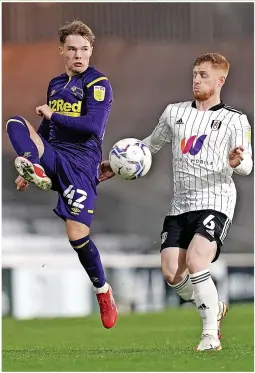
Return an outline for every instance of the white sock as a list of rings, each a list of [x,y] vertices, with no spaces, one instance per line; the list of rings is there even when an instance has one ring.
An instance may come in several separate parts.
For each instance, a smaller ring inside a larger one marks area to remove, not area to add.
[[[98,288],[94,287],[94,290],[96,294],[102,293],[106,293],[109,289],[109,284],[105,283],[102,287]]]
[[[209,269],[206,269],[189,275],[194,288],[194,292],[195,302],[198,309],[201,317],[203,321],[203,333],[214,335],[217,339],[218,327],[217,323],[218,301],[218,293],[214,283],[211,277]]]
[[[177,284],[173,285],[168,284],[170,287],[175,288],[175,289],[180,297],[185,300],[187,301],[190,300],[194,300],[194,289],[193,284],[192,284],[188,273],[183,280]]]

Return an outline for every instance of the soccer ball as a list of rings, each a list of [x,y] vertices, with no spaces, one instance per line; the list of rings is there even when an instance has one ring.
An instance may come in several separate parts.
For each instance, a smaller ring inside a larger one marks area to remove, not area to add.
[[[115,174],[119,175],[123,178],[127,180],[131,180],[139,178],[146,175],[151,167],[152,159],[151,153],[147,146],[137,139],[133,138],[127,138],[121,140],[114,144],[110,152],[109,157],[110,166]]]

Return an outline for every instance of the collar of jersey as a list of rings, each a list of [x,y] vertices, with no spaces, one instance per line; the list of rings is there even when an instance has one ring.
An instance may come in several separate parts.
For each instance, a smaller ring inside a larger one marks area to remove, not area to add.
[[[223,108],[225,105],[222,100],[220,103],[214,106],[207,110],[215,111]],[[192,103],[192,107],[196,109],[196,102],[195,99]]]

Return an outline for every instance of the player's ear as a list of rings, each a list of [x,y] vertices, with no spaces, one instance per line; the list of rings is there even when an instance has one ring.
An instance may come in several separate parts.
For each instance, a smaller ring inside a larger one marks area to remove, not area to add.
[[[90,49],[90,53],[89,57],[91,57],[93,51],[93,47],[92,45]]]
[[[63,55],[63,47],[61,44],[59,47],[59,51],[60,55]]]
[[[225,76],[220,76],[222,77],[219,77],[218,83],[219,87],[222,87],[224,85],[226,78]]]

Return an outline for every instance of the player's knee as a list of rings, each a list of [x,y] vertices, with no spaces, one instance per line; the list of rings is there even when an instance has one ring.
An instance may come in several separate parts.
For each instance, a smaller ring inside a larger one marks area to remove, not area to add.
[[[185,263],[186,251],[180,251],[180,249],[176,250],[173,248],[169,250],[168,249],[164,249],[161,253],[161,266],[163,275],[165,279],[169,285],[173,285],[177,284],[182,281],[186,272],[186,265]]]
[[[203,269],[207,269],[210,264],[215,256],[217,249],[217,247],[216,242],[210,242],[204,241],[204,245],[192,245],[188,248],[186,258],[186,264],[188,269],[190,273],[194,273]]]
[[[8,130],[9,125],[13,125],[13,126],[18,124],[22,124],[23,126],[27,127],[27,123],[25,119],[23,117],[19,116],[13,116],[9,118],[6,123],[6,128],[7,132]]]
[[[169,285],[174,285],[182,281],[182,275],[178,273],[178,266],[174,267],[164,266],[162,262],[162,272],[165,279]]]
[[[188,269],[190,273],[194,273],[201,270],[202,269],[206,268],[210,263],[210,261],[206,252],[206,248],[203,252],[203,250],[193,250],[189,252],[189,250],[188,250],[186,258],[186,264]]]
[[[186,264],[189,271],[191,273],[197,272],[200,265],[199,257],[195,257],[195,256],[192,258],[187,256],[186,260]]]
[[[169,274],[163,277],[165,278],[165,279],[169,285],[175,285],[179,283],[183,280],[183,276],[177,274],[173,275],[174,274]]]
[[[66,222],[66,228],[69,240],[72,241],[78,240],[89,235],[90,231],[89,227],[79,222],[67,219]]]

